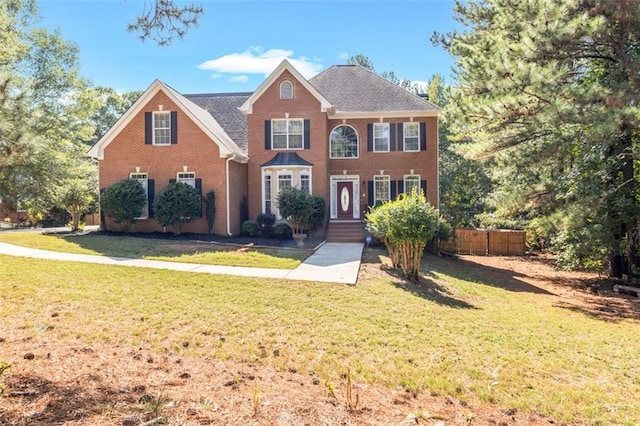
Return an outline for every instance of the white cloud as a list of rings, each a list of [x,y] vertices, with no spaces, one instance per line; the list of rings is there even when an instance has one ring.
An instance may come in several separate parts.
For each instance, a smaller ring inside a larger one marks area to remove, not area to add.
[[[416,80],[417,81],[412,81],[412,84],[417,85],[418,85],[421,90],[419,90],[423,93],[426,93],[428,90],[428,85],[429,87],[428,81],[424,81]]]
[[[247,81],[248,81],[248,76],[244,75],[238,75],[229,79],[230,82],[238,82],[243,83]]]
[[[253,46],[244,52],[227,54],[218,58],[206,61],[198,65],[198,69],[214,71],[217,74],[223,73],[234,74],[261,74],[268,76],[283,60],[287,59],[305,78],[309,78],[320,72],[324,67],[316,58],[312,59],[302,56],[295,58],[293,50],[277,49],[270,49],[265,51],[259,46]]]
[[[216,79],[221,77],[222,75],[223,74],[215,73],[217,74],[213,74],[209,77],[212,79]]]
[[[337,56],[339,60],[347,61],[349,58],[350,57],[348,53],[346,52],[339,52]]]

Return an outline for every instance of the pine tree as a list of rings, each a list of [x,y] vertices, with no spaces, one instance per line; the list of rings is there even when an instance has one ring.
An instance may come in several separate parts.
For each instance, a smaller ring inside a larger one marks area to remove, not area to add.
[[[457,58],[457,87],[452,96],[449,110],[459,138],[472,141],[466,155],[493,159],[493,173],[499,183],[493,195],[497,213],[506,218],[517,218],[529,224],[535,219],[561,214],[568,219],[549,230],[552,237],[570,242],[584,229],[608,252],[611,275],[633,277],[640,273],[638,258],[638,130],[640,91],[640,11],[634,0],[535,0],[518,2],[486,1],[455,2],[456,19],[467,26],[468,31],[434,36],[435,40]]]

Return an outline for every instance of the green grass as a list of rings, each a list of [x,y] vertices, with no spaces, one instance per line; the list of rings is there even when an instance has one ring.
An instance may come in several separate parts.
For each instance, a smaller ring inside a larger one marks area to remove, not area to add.
[[[112,236],[90,235],[47,235],[35,233],[25,233],[1,232],[0,241],[17,245],[59,252],[157,260],[202,264],[287,269],[294,269],[307,257],[311,254],[309,250],[302,250],[271,248],[248,248],[230,247],[202,242],[191,242]]]
[[[615,321],[599,319],[582,310],[561,306],[559,298],[521,283],[494,282],[460,262],[427,257],[425,264],[427,279],[422,286],[409,285],[390,275],[372,278],[353,286],[231,277],[5,257],[0,256],[0,305],[4,334],[16,330],[33,335],[46,332],[50,339],[113,342],[149,347],[157,351],[268,364],[281,369],[293,368],[318,375],[323,380],[335,380],[350,367],[354,381],[375,383],[453,397],[527,411],[535,411],[569,423],[634,425],[640,417],[640,374],[636,364],[640,348],[640,322],[636,314]]]

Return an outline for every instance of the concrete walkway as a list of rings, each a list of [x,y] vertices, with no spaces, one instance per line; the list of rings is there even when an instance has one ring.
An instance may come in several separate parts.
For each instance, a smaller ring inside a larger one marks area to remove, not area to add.
[[[208,265],[139,259],[114,257],[56,252],[13,245],[0,242],[0,254],[15,256],[54,260],[124,266],[128,266],[201,273],[234,275],[239,276],[285,279],[337,283],[356,284],[364,244],[356,243],[325,243],[294,270],[265,268],[236,267],[230,266]]]

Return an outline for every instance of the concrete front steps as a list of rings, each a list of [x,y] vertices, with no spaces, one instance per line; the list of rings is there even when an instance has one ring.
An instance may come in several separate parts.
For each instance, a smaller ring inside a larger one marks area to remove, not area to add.
[[[365,235],[364,226],[361,221],[331,221],[328,226],[326,238],[326,242],[359,242],[361,243],[365,241]]]

